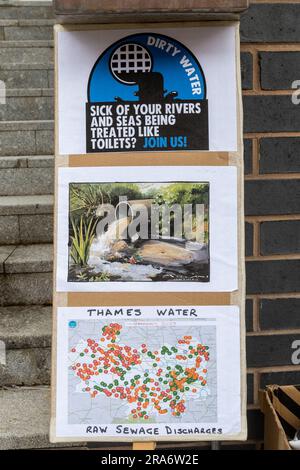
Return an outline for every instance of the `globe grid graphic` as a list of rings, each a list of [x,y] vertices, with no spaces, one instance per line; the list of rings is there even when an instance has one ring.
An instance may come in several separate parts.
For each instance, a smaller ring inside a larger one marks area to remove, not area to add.
[[[132,43],[133,44],[126,44],[121,46],[115,50],[111,57],[110,64],[111,70],[116,79],[124,83],[130,84],[134,84],[135,82],[132,78],[131,74],[136,73],[146,73],[151,71],[152,65],[152,59],[150,54],[147,49],[140,45]],[[127,79],[126,74],[129,74]]]

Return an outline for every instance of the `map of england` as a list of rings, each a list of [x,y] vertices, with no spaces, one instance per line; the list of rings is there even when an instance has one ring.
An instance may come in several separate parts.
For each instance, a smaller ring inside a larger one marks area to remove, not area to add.
[[[119,323],[107,323],[99,329],[98,337],[81,340],[71,348],[69,356],[70,367],[75,377],[80,379],[75,392],[88,394],[93,399],[103,396],[125,403],[124,415],[129,421],[140,422],[150,419],[154,420],[160,415],[170,414],[175,417],[184,416],[189,400],[204,399],[210,395],[207,379],[209,364],[209,346],[202,343],[191,334],[181,336],[171,344],[166,343],[156,349],[149,347],[146,342],[134,347],[122,342],[122,334],[123,326]]]
[[[90,424],[101,421],[108,423],[146,423],[212,421],[217,420],[217,394],[215,325],[192,324],[183,320],[170,321],[130,320],[108,321],[104,319],[69,321],[68,373],[69,377],[69,419],[72,424]]]

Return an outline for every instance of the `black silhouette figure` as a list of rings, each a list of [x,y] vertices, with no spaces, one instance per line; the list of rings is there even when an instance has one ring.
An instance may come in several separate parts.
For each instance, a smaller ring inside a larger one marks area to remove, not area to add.
[[[163,75],[158,72],[138,72],[136,73],[132,72],[128,73],[124,72],[121,74],[119,74],[120,78],[126,82],[136,83],[140,89],[134,94],[139,97],[139,101],[144,103],[163,102],[172,102],[179,94],[175,91],[171,91],[165,96],[166,91],[164,88],[164,82]],[[119,102],[124,101],[119,97],[115,97],[115,101]]]

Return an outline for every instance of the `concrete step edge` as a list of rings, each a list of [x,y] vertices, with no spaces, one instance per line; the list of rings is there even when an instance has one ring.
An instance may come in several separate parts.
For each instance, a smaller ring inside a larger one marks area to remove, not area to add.
[[[19,88],[7,88],[6,91],[6,96],[7,98],[12,97],[30,97],[49,96],[53,96],[54,94],[54,89],[52,88],[37,88],[33,89]]]
[[[54,167],[54,155],[31,155],[29,156],[0,156],[0,170],[13,169],[20,170],[26,168],[50,168]]]
[[[1,6],[12,7],[21,7],[25,6],[36,7],[52,7],[53,3],[49,0],[40,0],[34,1],[36,0],[29,1],[31,0],[25,0],[21,2],[19,1],[21,0],[4,0]]]
[[[38,63],[40,62],[34,63],[36,62],[28,63],[6,63],[4,62],[0,64],[0,71],[3,70],[15,70],[19,71],[28,70],[53,70],[54,68],[54,63],[49,61],[49,63],[47,60],[47,63]]]
[[[0,121],[0,132],[3,131],[11,131],[30,130],[34,131],[43,130],[54,130],[54,121],[52,120],[30,120],[26,121],[20,120],[22,121]]]
[[[1,17],[0,22],[0,27],[9,27],[14,26],[12,27],[18,26],[18,19],[2,19]]]
[[[0,49],[3,48],[53,48],[54,46],[54,41],[52,40],[23,40],[17,41],[5,40],[1,40],[0,43]]]
[[[21,196],[0,196],[0,216],[18,214],[16,215],[31,214],[49,214],[53,213],[53,208],[54,200],[53,195],[23,195]]]
[[[56,23],[55,19],[0,19],[0,27],[19,27],[46,26],[52,26]]]

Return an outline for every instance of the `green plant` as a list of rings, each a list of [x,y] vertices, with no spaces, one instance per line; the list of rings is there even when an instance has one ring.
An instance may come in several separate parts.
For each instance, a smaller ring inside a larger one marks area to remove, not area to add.
[[[166,204],[170,205],[175,204],[180,204],[182,207],[186,204],[203,204],[207,205],[209,196],[209,183],[184,183],[171,183],[170,185],[163,187],[157,196],[157,204]]]
[[[107,274],[103,273],[99,273],[101,274],[94,275],[89,278],[89,281],[92,282],[105,282],[110,281],[110,277]]]
[[[208,221],[209,187],[209,183],[189,183],[183,182],[181,183],[172,183],[166,186],[163,186],[157,193],[155,197],[155,204],[169,206],[170,208],[174,205],[180,205],[183,211],[185,205],[189,204],[193,206],[192,225],[192,230],[195,231],[197,227],[196,225],[195,206],[198,204],[204,204],[204,218],[205,222],[204,233],[204,239],[206,243],[208,240]],[[167,227],[167,231],[163,230],[162,221],[162,214],[160,214],[159,223],[159,228],[161,235],[165,235],[170,231],[172,236],[173,234],[174,212],[170,211],[170,227]],[[187,236],[184,232],[183,236]]]
[[[76,274],[76,278],[80,281],[88,281],[88,277],[87,273],[82,272],[78,272],[80,273]]]
[[[86,265],[88,260],[90,248],[95,236],[95,230],[98,219],[95,220],[91,217],[89,221],[85,221],[83,216],[81,216],[79,221],[75,222],[72,218],[71,221],[73,231],[73,235],[71,237],[72,244],[71,247],[70,254],[75,264],[82,266]]]
[[[72,183],[70,186],[70,212],[85,212],[86,216],[95,215],[97,208],[102,205],[108,203],[116,206],[119,202],[119,196],[127,196],[128,199],[137,199],[142,198],[142,194],[139,189],[138,185],[133,183]]]
[[[109,199],[109,194],[104,195],[100,185],[86,184],[72,184],[70,190],[71,212],[84,210],[87,216],[94,214],[96,209],[99,205],[103,204],[105,200]]]

